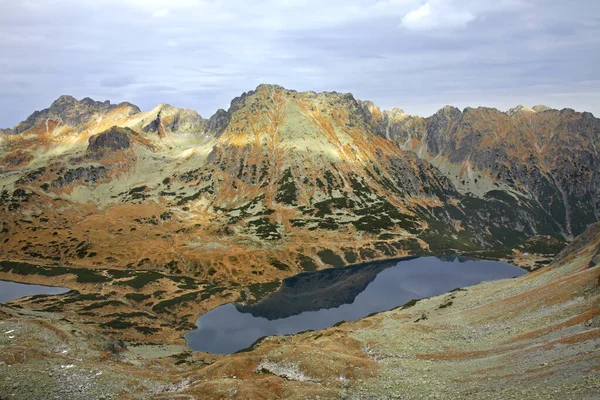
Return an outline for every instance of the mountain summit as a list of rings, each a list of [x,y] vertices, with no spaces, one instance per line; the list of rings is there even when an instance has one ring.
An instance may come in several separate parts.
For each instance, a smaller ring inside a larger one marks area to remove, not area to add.
[[[231,106],[206,120],[193,111],[162,104],[147,113],[129,103],[114,104],[62,96],[47,109],[35,113],[0,138],[0,206],[2,210],[2,256],[85,265],[135,266],[202,276],[244,277],[267,281],[301,271],[411,254],[485,251],[511,255],[524,249],[536,238],[543,237],[561,242],[583,232],[589,223],[600,219],[600,121],[590,114],[537,106],[533,109],[518,107],[506,113],[491,108],[443,108],[429,118],[409,116],[399,109],[384,112],[371,102],[356,100],[351,94],[298,92],[273,85],[261,85],[231,101]]]

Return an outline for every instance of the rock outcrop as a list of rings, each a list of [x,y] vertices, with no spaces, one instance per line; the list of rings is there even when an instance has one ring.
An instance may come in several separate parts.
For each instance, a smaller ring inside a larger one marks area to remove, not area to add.
[[[205,131],[206,122],[199,114],[192,110],[186,109],[179,109],[167,104],[160,104],[143,118],[141,125],[141,131],[148,133],[152,133],[164,138],[170,133],[185,133],[198,134]]]
[[[89,143],[87,151],[88,156],[92,158],[99,158],[106,153],[114,152],[115,151],[129,149],[131,145],[131,136],[136,134],[129,128],[121,128],[116,126],[99,134],[91,136],[88,141]]]
[[[404,121],[395,125],[389,132],[393,132],[390,138],[403,148],[414,152],[440,169],[456,186],[463,193],[472,193],[482,199],[499,191],[519,198],[519,202],[534,210],[535,219],[556,227],[564,237],[570,238],[582,232],[590,222],[600,219],[600,197],[598,191],[600,184],[600,121],[589,113],[579,113],[570,109],[554,110],[538,105],[536,110],[518,107],[506,113],[490,108],[468,108],[461,112],[457,108],[446,107],[429,118],[411,117],[411,124]]]
[[[81,100],[78,100],[71,96],[64,95],[55,100],[49,108],[35,112],[24,121],[16,125],[13,130],[16,134],[25,132],[39,124],[48,120],[56,120],[72,127],[77,127],[87,122],[93,117],[100,117],[108,111],[118,107],[129,107],[131,114],[140,113],[139,108],[129,103],[111,104],[108,100],[103,102],[95,101],[87,97]]]

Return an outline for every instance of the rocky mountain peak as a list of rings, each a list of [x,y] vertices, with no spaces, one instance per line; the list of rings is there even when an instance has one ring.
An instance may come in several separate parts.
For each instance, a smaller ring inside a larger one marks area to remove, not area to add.
[[[452,121],[457,121],[461,119],[463,115],[469,113],[472,109],[466,108],[462,113],[460,109],[452,106],[445,106],[439,110],[433,115],[429,118],[435,126],[441,127],[438,125],[446,125],[452,123]]]
[[[63,114],[76,111],[79,109],[82,111],[92,111],[108,110],[117,106],[116,104],[111,104],[110,100],[102,101],[96,101],[87,96],[81,100],[77,100],[75,97],[68,95],[62,95],[53,102],[48,110],[57,114]]]
[[[126,106],[130,108],[132,113],[139,112],[139,108],[129,103],[113,104],[109,101],[96,101],[88,97],[78,101],[75,97],[68,95],[62,95],[53,102],[50,107],[33,113],[24,121],[18,124],[14,128],[14,133],[21,133],[26,131],[39,124],[48,120],[54,120],[72,127],[79,127],[85,123],[90,121],[93,117],[101,116],[108,111],[121,106]]]
[[[389,114],[395,116],[410,116],[403,109],[396,107],[395,107],[390,110],[389,109]]]
[[[521,104],[519,104],[519,105],[515,107],[508,110],[507,114],[512,117],[513,116],[519,114],[535,113],[536,111],[532,109]]]
[[[141,125],[141,130],[148,133],[152,133],[156,134],[160,137],[165,137],[169,132],[180,133],[199,133],[204,132],[206,121],[196,111],[188,109],[180,109],[165,103],[161,103],[149,112],[143,114]]]
[[[545,105],[540,105],[542,104],[538,105],[537,105],[532,108],[533,111],[540,112],[549,111],[553,109]]]
[[[379,106],[378,106],[371,101],[369,100],[358,100],[358,103],[373,116],[376,120],[380,120],[382,117],[382,112]]]
[[[91,136],[88,141],[87,155],[88,157],[97,159],[102,157],[106,154],[120,150],[128,149],[131,145],[131,136],[136,134],[131,128],[113,126],[107,130],[96,135]]]
[[[256,89],[244,92],[239,96],[234,98],[230,103],[230,107],[226,112],[232,113],[244,107],[247,100],[257,94],[260,94],[264,96],[269,97],[275,93],[283,94],[285,96],[297,93],[296,91],[287,89],[282,86],[274,84],[270,84],[262,83],[257,86]]]
[[[179,109],[167,103],[159,103],[152,111],[151,109],[151,113],[161,113],[165,115],[172,114],[176,113]]]
[[[287,89],[282,86],[274,84],[260,83],[257,87],[253,92],[261,92],[266,91],[270,92],[275,91],[283,91],[290,92],[292,91]]]
[[[208,121],[207,126],[207,131],[213,134],[217,137],[221,135],[226,128],[229,123],[231,119],[231,114],[223,109],[219,109]]]
[[[73,105],[79,102],[78,101],[75,97],[74,97],[70,95],[61,95],[51,104],[50,108],[53,108],[62,107],[66,105]]]

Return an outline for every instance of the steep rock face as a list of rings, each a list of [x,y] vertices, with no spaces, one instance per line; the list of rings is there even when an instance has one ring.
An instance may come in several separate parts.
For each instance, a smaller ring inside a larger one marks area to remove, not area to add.
[[[199,114],[192,110],[186,109],[179,109],[167,104],[161,104],[151,111],[147,113],[142,119],[141,126],[142,131],[148,133],[154,133],[160,137],[164,137],[171,133],[190,133],[197,134],[205,131],[206,122]]]
[[[50,119],[57,120],[67,125],[75,127],[85,123],[95,116],[99,117],[108,111],[117,107],[126,106],[132,109],[132,113],[140,112],[139,108],[129,103],[111,104],[110,101],[99,102],[86,97],[82,100],[78,100],[71,96],[61,96],[48,108],[34,113],[24,121],[18,124],[14,128],[14,133],[22,133],[43,122]]]
[[[410,153],[399,150],[374,135],[373,126],[358,103],[351,95],[332,93],[298,93],[275,86],[263,85],[233,102],[228,112],[230,120],[212,151],[200,176],[211,177],[209,199],[221,209],[234,211],[246,202],[256,201],[269,213],[280,214],[285,208],[286,214],[297,213],[289,222],[296,228],[336,230],[357,229],[374,233],[396,226],[400,229],[416,230],[419,224],[412,220],[405,198],[452,196],[455,192],[449,181],[427,163],[420,160]],[[278,229],[266,229],[275,238],[281,237],[285,223],[280,223]],[[232,228],[240,216],[227,221]],[[370,212],[369,208],[382,211],[380,216]],[[258,221],[254,215],[244,222]]]
[[[457,108],[447,107],[428,118],[411,117],[412,123],[396,123],[391,137],[404,149],[409,149],[438,167],[464,192],[472,192],[483,198],[493,190],[517,193],[532,207],[537,208],[541,218],[548,218],[550,223],[556,225],[563,236],[568,237],[581,233],[590,222],[600,219],[600,203],[598,189],[600,182],[599,161],[600,121],[588,113],[578,113],[569,109],[558,111],[539,105],[536,110],[518,106],[507,113],[487,108],[468,108],[461,112]]]
[[[528,114],[533,113],[536,111],[533,109],[525,106],[521,104],[507,111],[507,114],[512,117],[518,114]]]
[[[204,131],[205,129],[206,122],[196,111],[188,109],[179,109],[179,115],[177,115],[173,122],[171,130],[181,133],[199,133]]]
[[[108,130],[96,135],[90,137],[87,151],[90,156],[94,158],[100,158],[104,153],[127,149],[131,147],[131,141],[130,137],[136,133],[128,128],[113,127]]]
[[[549,107],[544,105],[539,104],[541,105],[537,105],[533,107],[532,106],[532,110],[536,112],[541,112],[553,110]]]
[[[21,150],[16,150],[7,154],[1,158],[2,164],[10,169],[14,169],[15,167],[19,167],[28,163],[34,158],[29,152]]]
[[[214,133],[217,137],[221,135],[229,123],[231,117],[229,113],[223,109],[219,109],[209,120],[207,124],[207,131]]]
[[[98,167],[94,166],[89,166],[87,167],[78,167],[66,170],[66,171],[61,170],[58,174],[58,178],[52,182],[52,187],[61,189],[66,186],[70,186],[77,182],[84,184],[94,184],[100,180],[107,177],[108,168],[101,166]]]

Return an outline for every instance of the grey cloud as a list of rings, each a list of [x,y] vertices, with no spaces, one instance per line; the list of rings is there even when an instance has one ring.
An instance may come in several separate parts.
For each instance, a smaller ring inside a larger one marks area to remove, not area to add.
[[[444,104],[493,106],[504,109],[530,101],[568,106],[600,115],[599,76],[596,66],[600,61],[600,3],[593,0],[570,2],[555,0],[493,0],[475,2],[464,0],[387,0],[383,1],[337,0],[326,2],[307,0],[283,3],[272,0],[223,2],[183,0],[107,0],[102,2],[66,0],[17,2],[0,0],[0,126],[12,126],[36,109],[46,107],[61,94],[132,102],[147,110],[162,102],[195,109],[203,116],[209,116],[218,108],[227,108],[231,99],[263,82],[275,83],[299,90],[325,90],[348,91],[388,108],[398,106],[411,113],[430,114]],[[420,29],[401,27],[403,18],[428,3],[434,19],[441,10],[474,18],[428,21],[422,16]]]
[[[101,80],[100,85],[106,87],[113,87],[118,88],[122,87],[127,86],[135,82],[135,77],[128,75],[116,75],[114,76],[110,76],[105,78]]]

